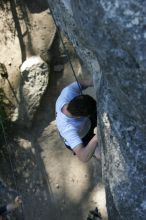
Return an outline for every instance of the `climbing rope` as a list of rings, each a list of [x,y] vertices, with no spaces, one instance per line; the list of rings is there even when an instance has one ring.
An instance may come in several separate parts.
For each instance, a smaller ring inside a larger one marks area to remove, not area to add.
[[[78,85],[80,92],[81,95],[82,93],[82,89],[78,79],[72,63],[70,55],[64,43],[60,30],[59,26],[58,26],[54,16],[53,14],[50,6],[49,3],[48,4],[52,17],[57,30],[62,44],[66,55],[68,59],[70,65],[75,79]]]
[[[8,143],[6,136],[6,134],[2,118],[1,119],[1,114],[0,117],[0,123],[2,130],[3,135],[6,148],[7,148],[8,158],[9,160],[12,173],[13,183],[14,181],[15,190],[17,193],[17,195],[20,195],[19,191],[18,193],[18,188],[16,179],[14,171],[14,169],[11,157],[10,154],[11,156],[11,148]],[[24,215],[23,205],[21,203],[21,210],[22,216],[22,220],[25,220]]]

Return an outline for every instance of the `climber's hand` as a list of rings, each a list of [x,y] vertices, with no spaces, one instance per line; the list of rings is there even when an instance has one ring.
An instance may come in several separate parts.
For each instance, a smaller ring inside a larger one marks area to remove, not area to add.
[[[17,196],[15,199],[15,203],[16,207],[18,207],[22,204],[22,200],[20,196]]]

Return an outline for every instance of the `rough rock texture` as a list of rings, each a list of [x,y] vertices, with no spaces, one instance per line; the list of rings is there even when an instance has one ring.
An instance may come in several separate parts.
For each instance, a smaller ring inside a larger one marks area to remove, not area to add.
[[[102,147],[103,175],[105,182],[109,220],[139,220],[144,220],[146,216],[146,186],[145,182],[146,178],[146,112],[146,103],[145,99],[146,91],[146,18],[145,13],[146,1],[126,0],[121,1],[119,0],[86,0],[82,1],[74,0],[56,0],[54,1],[48,0],[56,21],[59,26],[67,35],[75,47],[86,68],[94,74],[96,90],[97,90],[98,116],[98,123],[100,142]]]
[[[19,112],[18,117],[18,121],[22,124],[26,126],[29,126],[37,109],[40,104],[41,97],[42,97],[45,91],[48,84],[48,80],[49,72],[47,63],[46,63],[38,56],[33,56],[29,58],[22,64],[21,69],[21,79],[19,93],[20,97],[20,101],[18,110]],[[16,115],[17,117],[17,113],[16,111]]]

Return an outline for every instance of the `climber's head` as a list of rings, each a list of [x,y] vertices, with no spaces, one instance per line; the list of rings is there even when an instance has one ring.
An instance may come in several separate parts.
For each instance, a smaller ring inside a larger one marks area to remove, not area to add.
[[[70,101],[67,107],[67,109],[73,116],[78,117],[82,117],[82,116],[84,117],[92,115],[94,112],[95,114],[96,108],[96,102],[91,96],[87,95],[80,95],[78,96],[77,96]]]

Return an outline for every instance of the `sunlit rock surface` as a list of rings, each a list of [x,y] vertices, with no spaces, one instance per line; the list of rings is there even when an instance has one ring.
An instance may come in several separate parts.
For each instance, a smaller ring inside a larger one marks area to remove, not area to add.
[[[19,91],[20,95],[19,115],[19,119],[20,123],[26,126],[32,125],[31,124],[31,122],[36,111],[40,104],[41,98],[43,95],[45,91],[48,84],[49,71],[47,63],[46,63],[38,56],[33,56],[29,58],[22,64],[20,71],[21,69],[21,78]]]
[[[73,43],[82,61],[85,68],[94,75],[94,81],[97,92],[98,123],[100,142],[103,154],[103,175],[106,187],[108,215],[110,220],[116,219],[117,220],[144,220],[146,217],[146,156],[146,64],[146,17],[145,15],[146,1],[126,0],[121,1],[119,0],[102,0],[98,1],[92,0],[86,0],[82,1],[74,0],[56,0],[54,1],[48,0],[51,9],[55,17],[57,24]]]

